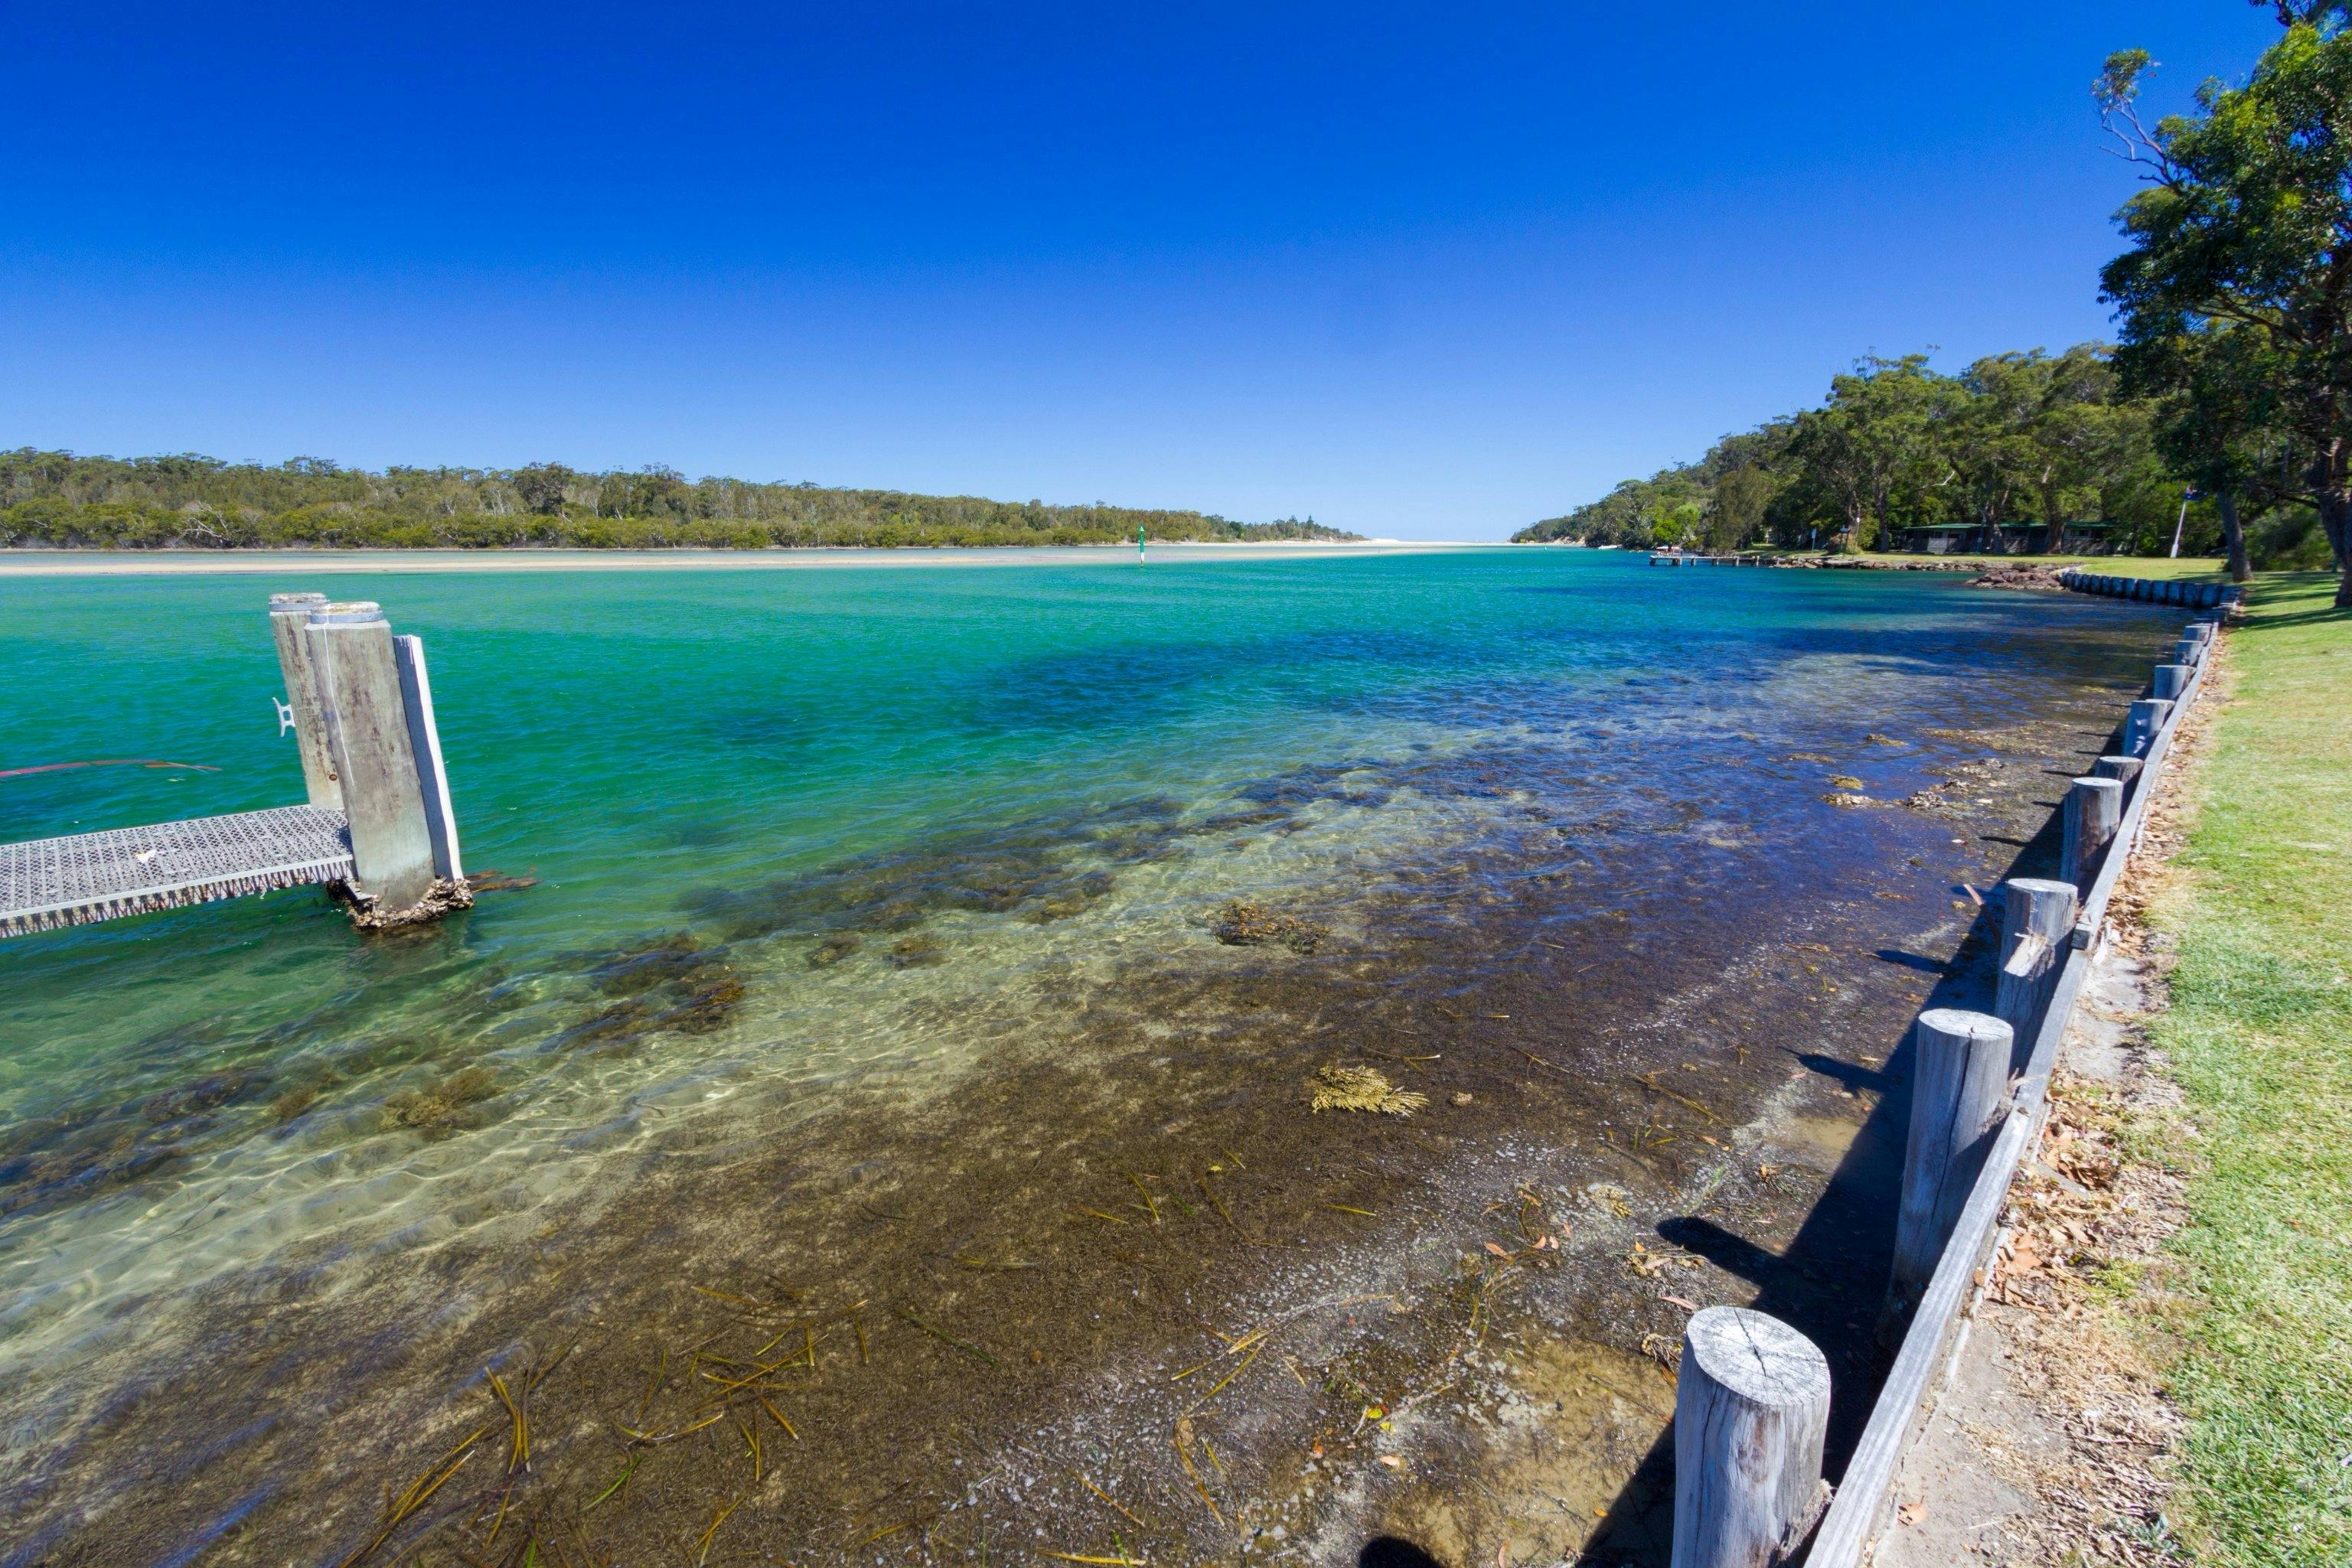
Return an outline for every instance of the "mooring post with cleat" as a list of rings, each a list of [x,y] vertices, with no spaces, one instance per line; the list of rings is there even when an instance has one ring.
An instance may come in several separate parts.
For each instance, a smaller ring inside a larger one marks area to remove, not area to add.
[[[280,733],[291,727],[296,737],[310,805],[328,810],[341,810],[342,797],[326,736],[319,686],[303,632],[312,612],[328,602],[323,592],[278,593],[269,597],[268,610],[286,697],[278,704]]]
[[[316,680],[329,754],[341,790],[355,866],[351,894],[364,925],[405,924],[470,902],[457,873],[457,847],[420,651],[410,657],[407,676],[385,617],[374,602],[326,603],[312,609],[302,633]],[[405,691],[413,685],[419,696],[413,714]]]
[[[1832,1387],[1827,1360],[1809,1338],[1771,1316],[1743,1308],[1714,1304],[1697,1312],[1685,1325],[1674,1419],[1675,1473],[1671,1568],[1763,1568],[1787,1561],[1805,1542],[1830,1499],[1822,1470]]]

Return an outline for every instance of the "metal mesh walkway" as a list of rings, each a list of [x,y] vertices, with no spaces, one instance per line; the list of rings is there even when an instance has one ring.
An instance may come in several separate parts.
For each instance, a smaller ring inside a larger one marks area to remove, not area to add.
[[[305,805],[0,845],[0,938],[285,887],[347,880],[354,874],[344,815],[337,811]]]

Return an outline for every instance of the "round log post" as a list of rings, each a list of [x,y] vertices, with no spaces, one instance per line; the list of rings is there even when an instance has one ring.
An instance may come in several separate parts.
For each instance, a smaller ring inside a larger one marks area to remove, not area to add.
[[[2152,685],[2153,695],[2161,699],[2177,700],[2186,689],[2192,673],[2191,666],[2184,662],[2156,665]]]
[[[2013,1052],[2009,1070],[2013,1073],[2023,1071],[2042,1013],[2070,946],[2080,901],[2073,883],[2051,879],[2018,878],[2002,883],[2001,936],[2003,962],[1998,984],[1994,1016],[2011,1030]]]
[[[2074,778],[2063,805],[2061,867],[2064,879],[2085,890],[2097,876],[2100,857],[2115,835],[2121,819],[2123,786],[2119,780],[2098,778]]]
[[[2185,636],[2174,645],[2171,655],[2171,663],[2193,666],[2201,662],[2206,645],[2199,641]]]
[[[2144,767],[2143,759],[2135,757],[2116,756],[2103,756],[2095,762],[2092,776],[2096,778],[2115,779],[2125,786],[2126,794]]]
[[[2199,620],[2188,623],[2183,630],[2183,639],[2195,642],[2201,645],[2210,643],[2214,632],[2213,625],[2210,621]]]
[[[2156,735],[2161,728],[2172,706],[2171,700],[2164,698],[2145,698],[2132,703],[2126,721],[2125,751],[2133,757],[2144,757],[2149,749]]]
[[[1826,1358],[1809,1339],[1771,1316],[1734,1306],[1709,1306],[1694,1314],[1685,1328],[1674,1422],[1676,1467],[1671,1568],[1773,1568],[1797,1548],[1816,1521],[1828,1492],[1822,1477],[1832,1382]]]
[[[1887,1305],[1891,1321],[1906,1317],[1925,1291],[2006,1111],[2006,1092],[2015,1037],[2010,1024],[1987,1015],[1948,1008],[1922,1012],[1915,1029],[1914,1091],[1899,1205],[1893,1274]]]

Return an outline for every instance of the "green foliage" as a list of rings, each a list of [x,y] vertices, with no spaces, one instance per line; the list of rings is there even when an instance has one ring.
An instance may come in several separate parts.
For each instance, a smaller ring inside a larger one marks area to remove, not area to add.
[[[602,549],[1071,545],[1133,540],[1139,527],[1155,541],[1225,541],[1357,538],[1307,518],[1250,525],[1197,512],[1020,503],[711,478],[690,481],[669,468],[589,474],[546,463],[511,470],[392,468],[376,474],[308,456],[273,466],[183,455],[122,459],[26,449],[0,453],[0,545],[117,549],[199,548]]]
[[[1933,370],[1925,355],[1867,359],[1833,380],[1824,404],[1718,442],[1702,460],[1621,484],[1604,498],[1519,532],[1520,541],[1567,539],[1638,549],[1675,542],[1722,552],[1764,542],[1787,547],[1897,549],[1906,529],[1954,525],[1987,529],[2038,525],[2042,549],[2056,549],[2064,524],[2086,520],[2108,523],[2118,549],[2154,552],[2169,549],[2182,488],[2154,442],[2155,402],[2120,385],[2105,346],[2084,343],[2053,357],[2039,350],[1981,358],[1953,377]],[[2217,512],[2210,499],[2192,509],[2183,548],[2210,549],[2221,537]]]
[[[2246,543],[2252,570],[2263,571],[2319,571],[2332,565],[2328,544],[2315,511],[2306,507],[2291,507],[2274,511],[2247,530]]]
[[[2178,404],[2167,450],[2179,462],[2232,484],[2273,473],[2268,456],[2276,448],[2290,472],[2280,486],[2308,500],[2345,575],[2337,602],[2352,605],[2352,38],[2345,5],[2284,2],[2275,7],[2284,30],[2242,87],[2210,80],[2198,90],[2195,111],[2146,126],[2136,111],[2140,83],[2153,64],[2144,49],[2114,54],[2094,90],[2104,120],[2147,182],[2116,216],[2132,247],[2102,270],[2103,296],[2118,308],[2126,372],[2136,384],[2171,395]]]

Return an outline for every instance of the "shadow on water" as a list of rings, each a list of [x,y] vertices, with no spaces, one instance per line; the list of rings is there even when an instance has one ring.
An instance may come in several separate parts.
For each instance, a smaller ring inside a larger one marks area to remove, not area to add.
[[[1823,1468],[1832,1482],[1839,1481],[1862,1434],[1895,1347],[1877,1343],[1874,1332],[1880,1296],[1892,1270],[1895,1207],[1910,1115],[1916,1029],[1908,1029],[1882,1071],[1872,1071],[1808,1051],[1790,1053],[1802,1068],[1878,1098],[1821,1196],[1786,1249],[1777,1255],[1706,1218],[1683,1215],[1659,1223],[1658,1237],[1743,1279],[1758,1291],[1748,1306],[1788,1323],[1822,1348],[1830,1362],[1833,1393]],[[1669,1568],[1673,1525],[1674,1434],[1670,1427],[1653,1444],[1588,1542],[1582,1561],[1598,1568]],[[1978,910],[1948,965],[1887,949],[1875,956],[1937,978],[1919,1009],[1989,1007],[1999,941],[1999,910],[1990,903]],[[2013,856],[2001,879],[2049,874],[2056,866],[2062,823],[2055,815]],[[1979,834],[1980,842],[2021,843],[1997,835]]]
[[[1442,1568],[1439,1561],[1426,1551],[1408,1541],[1392,1535],[1381,1535],[1367,1542],[1358,1554],[1358,1568]]]

